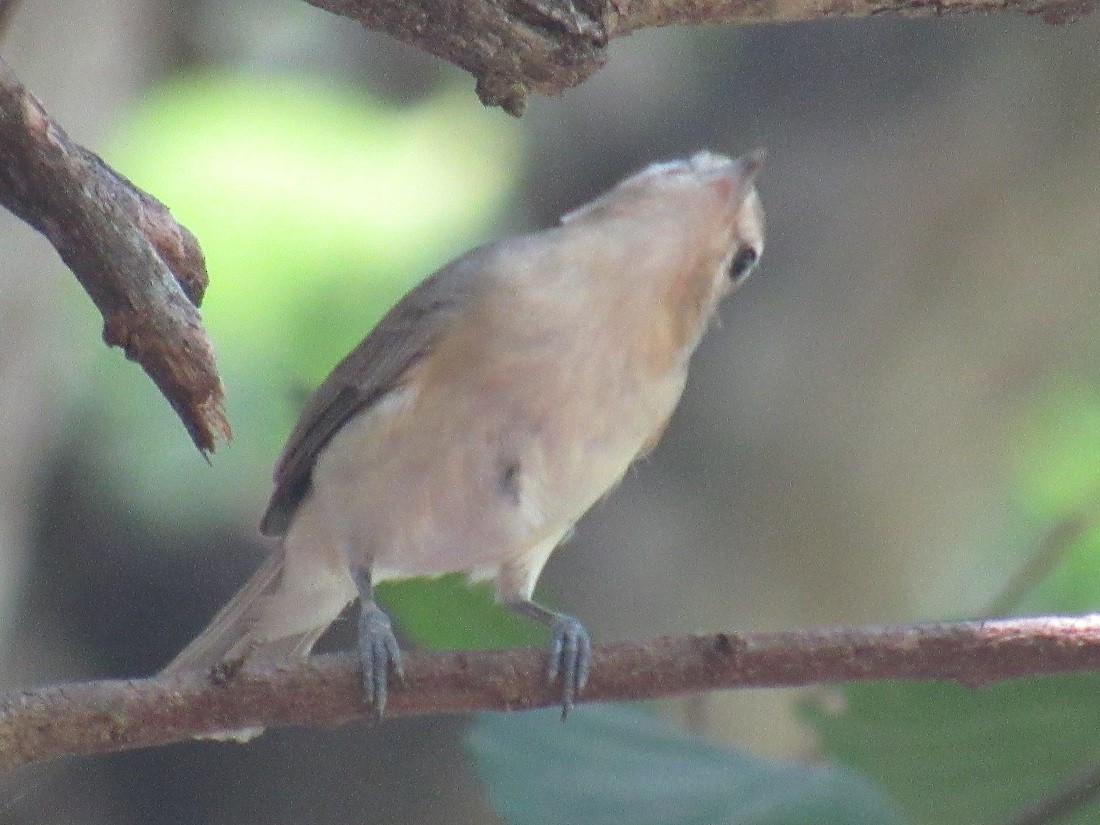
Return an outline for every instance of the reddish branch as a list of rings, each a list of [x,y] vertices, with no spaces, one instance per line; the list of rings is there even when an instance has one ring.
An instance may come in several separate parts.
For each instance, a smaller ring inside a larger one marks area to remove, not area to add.
[[[72,142],[0,59],[0,203],[47,237],[102,312],[106,343],[123,347],[128,357],[140,363],[176,410],[200,450],[213,452],[216,437],[228,439],[231,432],[222,407],[223,390],[215,365],[213,349],[197,310],[207,283],[204,259],[194,236],[171,217],[167,208],[106,165],[97,155]]]
[[[653,639],[597,647],[585,699],[607,701],[653,699],[709,690],[745,687],[785,687],[885,679],[951,680],[974,687],[1023,676],[1100,669],[1100,615],[1077,618],[1034,618],[760,634],[731,634]],[[104,681],[54,687],[8,695],[0,700],[0,765],[11,766],[68,754],[102,753],[177,742],[202,733],[251,726],[339,724],[365,715],[356,656],[320,656],[301,666],[258,665],[245,671],[190,675],[169,680]],[[392,715],[534,708],[558,704],[561,691],[544,682],[545,652],[536,648],[487,651],[407,654],[407,684],[393,688],[387,712]]]
[[[554,96],[581,83],[606,63],[608,41],[639,29],[666,25],[714,23],[731,24],[773,23],[893,14],[910,17],[997,11],[1018,11],[1057,24],[1069,22],[1094,10],[1098,0],[510,0],[508,0],[306,0],[313,5],[356,20],[462,67],[476,77],[478,95],[486,105],[498,105],[514,115],[521,114],[530,90]]]

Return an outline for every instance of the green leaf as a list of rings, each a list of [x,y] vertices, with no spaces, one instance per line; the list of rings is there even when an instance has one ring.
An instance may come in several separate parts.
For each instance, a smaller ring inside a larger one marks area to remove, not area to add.
[[[1082,381],[1048,393],[1028,418],[1017,458],[1017,486],[1024,516],[1032,525],[1031,533],[1037,537],[1050,534],[1051,529],[1066,535],[1060,539],[1064,546],[1053,547],[1054,568],[1021,600],[1019,612],[1038,614],[1049,612],[1076,613],[1094,610],[1100,606],[1100,493],[1100,393]],[[1075,528],[1068,532],[1056,528],[1067,523]],[[1034,538],[1035,552],[1043,539]]]
[[[1100,523],[1083,532],[1067,547],[1055,568],[1023,597],[1014,612],[1022,615],[1065,614],[1086,613],[1097,609],[1100,604]]]
[[[820,705],[808,705],[805,710],[829,756],[865,772],[882,784],[892,800],[917,822],[952,825],[1009,821],[1009,815],[1055,791],[1066,778],[1100,755],[1100,674],[1075,674],[1014,680],[976,691],[947,682],[897,682],[850,685],[838,690],[840,700],[826,703],[843,709],[835,713]],[[1100,822],[1100,809],[1093,805],[1068,823]]]
[[[464,575],[455,574],[432,579],[422,579],[381,583],[378,588],[379,601],[386,607],[401,629],[422,646],[433,649],[479,649],[538,644],[547,642],[547,632],[535,623],[509,613],[494,597],[492,585],[485,583],[471,585]]]
[[[1025,423],[1017,458],[1017,475],[1022,501],[1028,511],[1046,520],[1081,511],[1093,511],[1100,494],[1100,392],[1083,381],[1075,381],[1072,385],[1052,391],[1042,399]]]
[[[914,821],[947,825],[1011,821],[1012,814],[1055,793],[1068,779],[1100,758],[1100,674],[1089,673],[1013,680],[975,691],[953,683],[890,682],[844,686],[833,691],[827,707],[807,706],[806,713],[829,756],[857,768],[878,781]],[[1013,605],[1014,613],[1035,614],[1088,612],[1100,606],[1100,526],[1087,527],[1100,489],[1100,395],[1081,383],[1052,392],[1029,418],[1017,457],[1020,503],[1030,542],[1038,548],[1042,534],[1066,519],[1086,525],[1085,529],[1065,531],[1066,547],[1053,549],[1054,568]],[[1089,804],[1058,823],[1100,823],[1100,805]]]
[[[889,809],[881,793],[851,770],[761,759],[691,735],[634,706],[581,706],[563,723],[557,710],[480,716],[467,741],[495,809],[512,825],[563,825],[601,823],[724,825],[899,825],[904,821]]]

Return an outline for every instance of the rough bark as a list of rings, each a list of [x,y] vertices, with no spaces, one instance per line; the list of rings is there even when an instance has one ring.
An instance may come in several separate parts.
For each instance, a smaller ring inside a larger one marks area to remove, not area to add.
[[[165,206],[109,167],[98,156],[73,142],[6,65],[0,60],[0,203],[48,238],[104,316],[104,338],[107,344],[122,347],[128,357],[141,364],[179,415],[196,445],[205,453],[214,451],[216,438],[230,439],[230,428],[223,409],[223,389],[215,364],[213,348],[197,311],[208,281],[203,256],[193,235],[174,220]]]
[[[475,76],[477,93],[485,105],[497,105],[518,117],[531,91],[554,96],[583,82],[606,63],[609,40],[645,28],[677,24],[726,24],[779,23],[845,17],[866,17],[888,14],[911,17],[983,12],[1015,11],[1039,17],[1051,24],[1066,24],[1094,10],[1098,0],[447,0],[306,0],[313,5],[360,22],[462,67]]]
[[[583,698],[592,702],[652,699],[718,689],[749,687],[786,687],[886,679],[951,680],[976,688],[1015,677],[1100,669],[1100,614],[1079,618],[1031,618],[847,629],[810,630],[771,634],[726,634],[660,638],[596,647],[592,675]],[[364,704],[357,656],[320,656],[303,665],[282,667],[269,663],[243,669],[224,668],[167,679],[89,682],[14,693],[0,699],[0,765],[12,766],[69,754],[102,753],[172,743],[215,731],[253,726],[340,724],[371,713]],[[561,690],[545,682],[545,651],[537,649],[407,654],[407,683],[393,686],[387,707],[390,715],[528,709],[558,704]]]

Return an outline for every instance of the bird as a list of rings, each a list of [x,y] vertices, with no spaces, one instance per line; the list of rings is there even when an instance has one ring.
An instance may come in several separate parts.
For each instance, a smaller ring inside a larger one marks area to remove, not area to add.
[[[392,622],[373,594],[378,582],[458,572],[494,582],[497,599],[513,612],[547,626],[551,639],[546,678],[560,686],[563,718],[585,689],[592,665],[591,638],[579,620],[533,601],[535,584],[550,556],[582,516],[620,481],[634,461],[655,447],[683,393],[690,359],[723,298],[743,283],[763,253],[764,213],[755,183],[766,153],[760,149],[736,158],[707,151],[645,167],[545,229],[483,245],[453,260],[408,292],[337,366],[308,400],[273,471],[274,488],[260,527],[278,546],[201,634],[161,672],[170,675],[261,659],[304,659],[326,629],[352,601],[359,600],[358,639],[365,702],[381,717],[392,689],[404,679],[403,657]]]

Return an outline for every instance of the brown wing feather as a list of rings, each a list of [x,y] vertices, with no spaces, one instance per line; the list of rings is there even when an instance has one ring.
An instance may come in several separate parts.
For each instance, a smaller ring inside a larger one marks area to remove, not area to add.
[[[406,371],[424,356],[447,329],[463,304],[469,299],[482,250],[475,250],[426,279],[393,307],[353,351],[341,361],[308,401],[277,463],[274,474],[275,488],[260,526],[263,534],[277,536],[286,532],[298,505],[309,489],[311,471],[317,456],[335,433],[352,417],[371,406],[390,390],[399,385]]]

